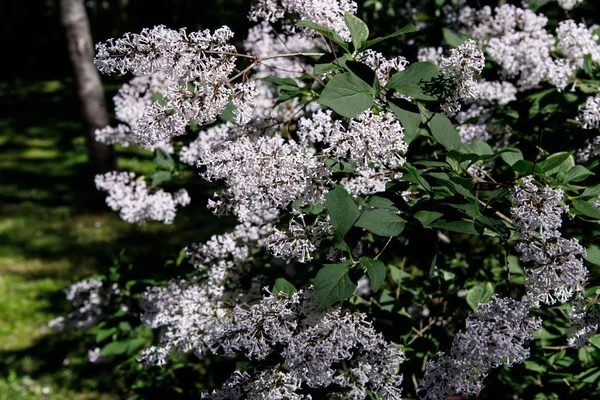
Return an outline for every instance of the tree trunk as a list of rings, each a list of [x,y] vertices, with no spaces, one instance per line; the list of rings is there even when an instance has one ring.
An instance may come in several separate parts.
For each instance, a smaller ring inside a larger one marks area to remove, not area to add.
[[[116,159],[112,147],[99,143],[95,139],[95,130],[104,127],[109,124],[109,119],[102,85],[99,73],[93,63],[94,52],[88,18],[83,0],[60,0],[60,10],[62,24],[65,30],[70,57],[74,68],[77,91],[81,106],[86,129],[85,136],[89,165],[93,173],[103,172],[115,169]]]

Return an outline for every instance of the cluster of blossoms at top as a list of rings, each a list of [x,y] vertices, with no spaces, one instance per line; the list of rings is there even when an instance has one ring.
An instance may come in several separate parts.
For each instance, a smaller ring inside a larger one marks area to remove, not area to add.
[[[447,396],[457,394],[475,395],[481,390],[484,379],[489,371],[502,365],[510,366],[515,363],[521,363],[529,357],[529,349],[524,347],[526,341],[534,339],[533,332],[541,330],[541,319],[529,316],[529,303],[508,298],[493,296],[489,302],[480,304],[466,322],[465,332],[459,332],[455,338],[449,355],[440,352],[437,359],[427,363],[424,377],[419,386],[419,395],[421,399],[434,400],[444,400]]]
[[[140,76],[162,74],[170,81],[160,93],[162,98],[153,102],[144,109],[143,117],[136,120],[136,124],[131,127],[139,143],[146,145],[152,145],[174,136],[184,134],[186,125],[193,120],[201,125],[213,122],[231,99],[238,102],[237,114],[240,121],[246,120],[250,109],[238,105],[252,104],[254,97],[254,88],[241,83],[230,85],[229,79],[235,68],[235,47],[227,43],[233,36],[233,32],[227,27],[223,27],[212,33],[208,30],[189,33],[182,29],[177,31],[160,26],[149,29],[145,29],[139,34],[126,34],[122,38],[108,41],[97,45],[96,65],[101,72],[108,73],[117,72],[123,74],[127,72]]]
[[[583,3],[584,0],[557,0],[559,6],[566,10],[571,10],[576,6],[579,4]]]
[[[583,55],[588,54],[597,58],[599,47],[589,29],[572,21],[562,21],[557,30],[557,41],[545,28],[548,22],[547,18],[528,9],[524,9],[508,4],[492,9],[488,5],[478,11],[468,7],[461,9],[459,19],[464,28],[464,32],[473,36],[483,47],[485,52],[502,68],[501,73],[507,78],[517,78],[517,86],[527,89],[536,85],[547,77],[560,91],[566,87],[575,69],[583,64]],[[559,49],[567,58],[554,58],[551,53]]]
[[[407,145],[404,141],[403,128],[392,113],[374,114],[368,110],[351,119],[346,126],[341,121],[332,119],[330,111],[318,111],[309,118],[300,118],[298,133],[301,143],[320,143],[324,145],[323,153],[332,157],[336,160],[347,160],[358,176],[347,178],[342,183],[351,194],[371,194],[385,190],[385,184],[393,179],[398,179],[401,175],[399,168],[405,163],[404,154],[407,150]]]
[[[105,307],[109,302],[112,295],[118,293],[118,288],[114,286],[110,288],[106,288],[103,281],[99,279],[88,279],[71,284],[64,290],[67,299],[74,306],[74,311],[70,312],[66,317],[59,317],[49,322],[48,327],[58,330],[86,329],[91,327],[98,323],[104,316],[105,312]]]
[[[298,14],[301,20],[307,19],[337,33],[346,41],[350,41],[350,33],[344,21],[343,17],[346,12],[355,13],[357,9],[357,2],[346,0],[258,0],[252,9],[249,16],[250,20],[255,21],[263,20],[269,22],[274,22],[283,18],[286,13],[291,13]]]
[[[167,224],[172,223],[175,217],[177,206],[184,206],[190,203],[190,197],[185,189],[180,189],[172,194],[159,189],[151,193],[143,177],[136,178],[134,173],[113,171],[95,176],[95,183],[98,190],[109,192],[106,201],[107,205],[115,211],[119,211],[121,218],[129,223],[143,223],[148,220],[161,221]]]
[[[511,217],[519,236],[519,241],[516,247],[521,254],[521,260],[525,262],[533,262],[532,267],[526,269],[527,276],[526,287],[533,303],[541,302],[546,304],[563,303],[567,301],[576,293],[581,291],[584,284],[587,280],[587,271],[580,257],[585,251],[576,239],[564,239],[559,229],[562,224],[561,215],[569,209],[559,204],[563,197],[563,191],[559,189],[553,189],[549,187],[538,188],[533,182],[532,177],[526,177],[521,184],[514,187],[511,191],[513,206],[511,210]]]
[[[280,367],[278,371],[258,371],[254,377],[238,371],[219,389],[202,397],[209,399],[253,399],[268,398],[266,393],[286,393],[285,398],[311,398],[294,393],[304,387],[313,388],[336,387],[342,392],[330,394],[329,398],[335,399],[342,398],[365,399],[367,388],[382,398],[400,399],[402,376],[398,374],[398,365],[404,361],[404,353],[374,330],[364,313],[348,313],[336,306],[321,311],[317,310],[314,290],[308,289],[289,296],[283,293],[269,294],[258,303],[248,307],[237,306],[228,317],[218,320],[211,344],[213,351],[226,354],[243,353],[251,360],[263,360],[275,347],[282,346]]]

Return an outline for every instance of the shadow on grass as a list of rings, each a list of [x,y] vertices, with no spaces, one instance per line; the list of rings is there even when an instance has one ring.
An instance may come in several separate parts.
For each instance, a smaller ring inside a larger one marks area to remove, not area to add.
[[[56,286],[75,278],[81,278],[94,273],[106,273],[116,258],[123,264],[132,265],[131,274],[137,277],[151,279],[173,274],[164,265],[165,261],[176,258],[182,248],[192,243],[206,240],[210,235],[222,232],[232,225],[232,219],[217,219],[206,210],[206,201],[216,186],[191,183],[185,186],[192,199],[192,204],[180,210],[173,225],[150,223],[140,226],[127,224],[106,206],[103,195],[95,190],[92,173],[88,168],[79,118],[79,108],[71,82],[35,83],[15,89],[8,89],[0,83],[0,277],[20,276],[24,288],[43,279],[53,279]],[[36,328],[35,321],[28,329],[37,331],[28,346],[0,351],[0,377],[10,373],[53,381],[56,386],[81,391],[89,390],[110,393],[123,389],[113,364],[90,365],[86,355],[90,345],[90,337],[83,334],[50,332]],[[40,306],[35,310],[50,319],[67,311],[63,292],[59,290],[38,293]],[[134,169],[138,173],[146,173],[153,166],[148,163],[149,155],[128,149],[120,154],[120,164]],[[5,318],[18,318],[29,310],[19,310]]]

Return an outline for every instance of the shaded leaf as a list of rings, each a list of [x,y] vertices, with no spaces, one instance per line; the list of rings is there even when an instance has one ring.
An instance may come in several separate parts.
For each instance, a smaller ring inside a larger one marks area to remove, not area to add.
[[[367,229],[369,231],[377,235],[388,237],[400,235],[404,228],[404,220],[393,211],[386,209],[373,209],[371,210],[364,210],[355,224],[355,226]]]
[[[376,293],[380,288],[386,277],[386,269],[384,263],[378,260],[373,259],[368,257],[360,257],[360,262],[365,268],[369,277],[371,290]]]
[[[325,265],[316,275],[314,283],[317,299],[317,307],[321,310],[339,301],[345,300],[352,296],[357,286],[357,285],[350,280],[348,273],[350,262],[344,262],[342,263]]]

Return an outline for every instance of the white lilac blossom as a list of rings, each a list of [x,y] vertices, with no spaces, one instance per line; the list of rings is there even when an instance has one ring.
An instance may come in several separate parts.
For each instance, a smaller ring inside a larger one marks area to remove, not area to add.
[[[295,258],[301,263],[305,263],[312,260],[312,253],[317,250],[324,236],[333,235],[333,228],[327,221],[315,221],[312,226],[307,226],[304,220],[304,216],[301,214],[296,217],[291,217],[287,233],[276,229],[273,232],[265,241],[266,248],[277,258]]]
[[[298,14],[301,20],[309,20],[326,28],[334,31],[340,35],[345,41],[350,41],[350,33],[344,21],[344,14],[348,12],[356,14],[357,6],[356,2],[348,0],[258,0],[250,12],[249,19],[253,21],[263,20],[269,22],[274,22],[283,18],[286,13],[293,13]]]
[[[528,9],[523,9],[510,4],[505,4],[492,10],[488,5],[477,11],[469,7],[465,7],[461,10],[459,19],[464,28],[464,32],[473,36],[483,48],[486,54],[496,62],[502,68],[501,73],[505,78],[517,78],[517,86],[528,89],[536,85],[543,79],[548,78],[560,90],[564,89],[573,71],[573,67],[562,60],[555,61],[551,55],[555,42],[554,37],[546,31],[547,18]]]
[[[598,129],[600,126],[600,94],[595,96],[589,96],[587,97],[585,106],[579,109],[579,115],[577,116],[577,120],[581,125],[585,129]]]
[[[531,267],[526,268],[526,288],[533,304],[537,306],[540,302],[546,304],[565,303],[575,294],[581,291],[583,286],[587,280],[587,271],[580,256],[584,253],[584,249],[576,239],[564,239],[559,229],[562,224],[561,216],[569,207],[559,205],[563,197],[562,189],[553,189],[547,186],[539,189],[534,183],[531,176],[523,179],[522,183],[513,187],[510,192],[512,201],[511,216],[515,228],[519,234],[518,243],[516,248],[521,254],[521,261],[532,263]]]
[[[303,33],[290,33],[283,35],[278,35],[268,22],[263,21],[249,30],[247,39],[244,42],[244,48],[248,53],[258,57],[262,57],[277,54],[285,54],[303,52],[316,48],[323,47],[324,43],[321,38],[309,36]],[[295,78],[302,74],[307,68],[301,57],[279,57],[263,61],[255,67],[255,74],[252,78],[263,78],[267,76],[273,76],[281,78]]]
[[[118,291],[117,287],[106,288],[102,279],[88,279],[70,285],[64,290],[67,300],[71,302],[74,310],[65,317],[62,316],[52,320],[48,323],[48,327],[61,331],[74,329],[83,330],[91,327],[98,323],[104,316],[104,310],[112,295]]]
[[[404,70],[408,62],[403,56],[399,56],[389,59],[382,54],[371,49],[367,49],[357,55],[357,59],[370,67],[376,74],[380,83],[382,86],[386,85],[391,75],[392,71],[398,72]]]
[[[567,340],[570,347],[576,348],[580,348],[586,344],[588,340],[598,332],[598,328],[600,324],[600,309],[596,308],[590,309],[586,305],[586,301],[581,293],[578,293],[571,303],[568,315],[570,326],[568,332],[570,337]]]
[[[582,3],[583,3],[584,0],[557,0],[558,3],[560,7],[566,10],[571,10],[576,6]]]
[[[165,142],[152,145],[144,145],[134,133],[137,129],[138,123],[144,116],[147,108],[152,107],[153,101],[153,94],[162,92],[168,85],[173,83],[166,78],[161,72],[154,74],[135,77],[128,82],[124,84],[113,98],[115,106],[115,116],[120,123],[115,127],[109,126],[96,130],[95,137],[97,141],[108,145],[119,144],[124,147],[132,145],[137,145],[152,150],[158,146],[170,153],[174,151],[171,145]]]
[[[219,320],[215,329],[212,342],[213,351],[226,354],[243,353],[250,359],[264,359],[274,347],[282,346],[280,369],[288,380],[295,382],[294,389],[304,386],[311,388],[337,386],[342,388],[345,397],[348,389],[358,399],[366,399],[366,390],[370,390],[381,398],[400,399],[402,377],[398,373],[398,365],[404,361],[404,353],[374,330],[363,313],[348,313],[337,307],[317,311],[314,289],[306,289],[290,296],[284,293],[268,294],[261,302],[248,307],[238,306],[234,308],[229,318]],[[248,387],[255,387],[257,380],[261,379],[261,373],[255,381],[247,374],[238,371],[219,389],[211,396],[221,396],[227,392],[231,399],[260,397],[243,397],[249,392]],[[232,386],[232,381],[238,382]]]
[[[127,34],[116,40],[112,39],[97,45],[96,65],[101,72],[122,74],[129,72],[138,75],[162,74],[171,81],[160,93],[162,97],[144,109],[144,114],[132,128],[139,142],[145,145],[151,145],[165,140],[173,136],[184,134],[186,125],[193,120],[202,125],[213,122],[232,97],[241,104],[244,96],[253,91],[252,87],[245,89],[240,86],[230,87],[229,78],[235,67],[235,47],[228,43],[234,33],[227,27],[222,27],[212,33],[207,30],[189,33],[182,29],[177,31],[169,29],[164,26],[157,26],[151,29],[145,29],[139,34]],[[241,122],[246,121],[248,112],[246,108],[242,108],[237,116]]]
[[[212,154],[205,154],[199,165],[207,167],[202,177],[209,180],[224,180],[228,187],[222,198],[211,203],[211,207],[217,209],[224,207],[234,212],[242,222],[262,215],[264,219],[270,219],[296,199],[304,205],[322,202],[325,191],[324,185],[330,174],[323,162],[305,151],[295,142],[278,137],[261,137],[253,143],[247,136],[230,143],[228,147]]]
[[[486,121],[490,118],[491,114],[490,109],[481,105],[478,103],[471,104],[469,108],[456,114],[455,118],[460,125],[458,126],[459,134],[463,143],[468,144],[472,143],[475,140],[486,141],[492,138],[491,137],[487,130]]]
[[[516,100],[517,88],[512,83],[504,81],[481,81],[477,83],[479,94],[477,101],[480,104],[496,104],[505,105]]]
[[[450,50],[450,55],[447,57],[442,56],[439,60],[439,65],[444,75],[449,76],[452,80],[453,86],[451,95],[445,99],[442,105],[442,109],[446,114],[453,115],[460,110],[460,101],[476,100],[479,95],[479,91],[476,79],[481,72],[484,66],[484,57],[483,53],[477,46],[476,42],[472,40],[467,40],[457,48]]]
[[[295,393],[301,386],[301,381],[287,373],[274,369],[269,371],[263,371],[253,377],[247,372],[235,371],[219,389],[215,389],[210,393],[203,393],[201,397],[204,400],[234,400],[239,399],[258,400],[263,399],[308,400],[312,398],[310,395],[306,395]]]
[[[556,46],[575,67],[579,68],[583,66],[585,55],[589,55],[594,62],[600,62],[600,45],[598,45],[598,35],[593,34],[593,32],[583,24],[570,20],[560,22],[556,30],[556,35],[558,42]]]
[[[431,62],[437,65],[439,60],[443,53],[443,47],[423,47],[418,50],[417,58],[419,62]]]
[[[207,285],[201,283],[172,280],[166,287],[152,287],[147,289],[140,304],[142,309],[141,321],[146,325],[153,328],[162,328],[159,346],[152,347],[143,351],[140,357],[140,361],[149,365],[163,365],[171,354],[176,351],[186,353],[192,351],[200,357],[208,350],[208,343],[217,320],[225,315],[226,309],[209,294]]]
[[[502,365],[510,366],[516,363],[521,363],[529,357],[529,349],[525,347],[527,341],[534,339],[533,332],[541,330],[541,319],[529,315],[529,302],[519,301],[494,295],[489,302],[478,305],[475,311],[467,320],[464,332],[459,332],[453,341],[450,354],[438,353],[438,359],[427,362],[425,374],[419,385],[418,394],[421,399],[434,400],[445,400],[447,396],[457,394],[474,395],[478,393],[489,371]]]
[[[587,140],[582,148],[578,149],[575,155],[578,162],[580,163],[584,163],[600,155],[600,134],[592,139]]]
[[[115,211],[119,211],[120,217],[127,222],[140,224],[150,220],[159,221],[169,225],[175,218],[177,206],[184,206],[190,203],[190,197],[185,189],[181,189],[174,193],[168,193],[160,189],[152,192],[142,177],[135,178],[135,174],[128,172],[121,172],[114,171],[95,176],[95,183],[98,190],[108,192],[106,202],[109,207]]]
[[[318,111],[310,118],[300,118],[298,133],[301,143],[320,142],[327,146],[323,149],[324,153],[340,161],[344,160],[349,162],[358,175],[343,180],[342,184],[353,194],[371,194],[385,190],[385,184],[393,179],[398,179],[401,175],[400,168],[405,162],[404,154],[407,150],[407,145],[404,141],[403,127],[392,113],[373,114],[369,109],[356,117],[350,119],[346,126],[339,120],[333,121],[330,111]]]

